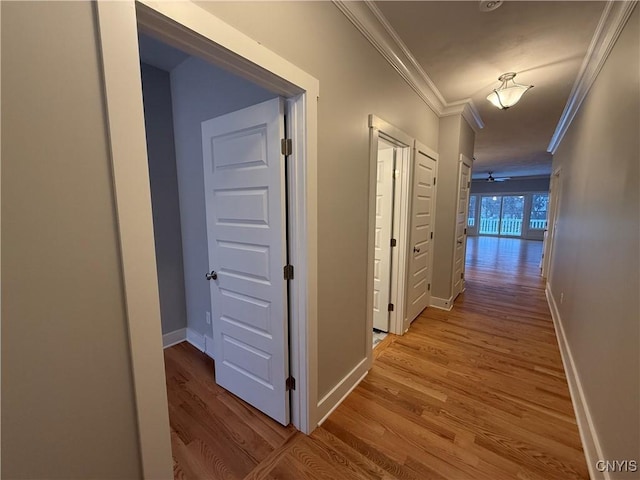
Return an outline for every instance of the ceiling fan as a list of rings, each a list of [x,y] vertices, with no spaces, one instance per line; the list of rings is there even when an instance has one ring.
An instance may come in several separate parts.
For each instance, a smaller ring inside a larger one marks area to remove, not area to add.
[[[485,180],[490,183],[495,182],[500,182],[509,180],[512,177],[493,177],[492,173],[494,172],[490,171],[488,173],[488,178]]]

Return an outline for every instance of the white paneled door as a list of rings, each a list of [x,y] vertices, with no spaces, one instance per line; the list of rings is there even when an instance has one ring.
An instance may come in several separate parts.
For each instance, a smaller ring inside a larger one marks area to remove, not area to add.
[[[285,386],[289,371],[287,302],[287,286],[282,273],[286,258],[285,172],[281,144],[284,133],[283,100],[278,98],[203,122],[202,131],[209,259],[208,272],[212,301],[216,383],[285,425],[289,423],[289,396]]]
[[[432,279],[433,267],[433,234],[435,199],[435,182],[437,161],[426,153],[424,148],[417,146],[415,150],[412,197],[411,204],[410,241],[407,296],[407,318],[412,321],[430,304],[430,286]]]
[[[455,299],[464,289],[465,284],[464,275],[467,231],[466,233],[471,173],[471,161],[461,154],[458,178],[458,192],[456,216],[454,258],[453,272],[454,270],[452,299]]]
[[[395,147],[380,140],[379,144],[377,162],[376,203],[374,252],[373,328],[387,332],[389,329],[389,315],[388,306],[390,302],[391,272],[391,246],[393,215],[393,183]]]

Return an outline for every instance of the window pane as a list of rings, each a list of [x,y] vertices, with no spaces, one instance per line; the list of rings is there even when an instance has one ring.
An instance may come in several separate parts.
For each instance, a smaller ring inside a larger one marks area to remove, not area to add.
[[[472,228],[475,224],[476,210],[476,205],[477,197],[474,195],[470,197],[468,212],[468,226]]]
[[[478,233],[482,234],[497,235],[499,231],[500,215],[502,196],[494,196],[492,197],[482,197],[481,202],[480,228]]]
[[[516,236],[520,236],[522,232],[522,227],[524,208],[524,196],[507,196],[503,197],[503,202],[501,223],[500,230],[500,235]]]
[[[530,215],[530,222],[529,229],[546,229],[547,223],[548,193],[542,194],[534,194],[532,197],[532,203]]]

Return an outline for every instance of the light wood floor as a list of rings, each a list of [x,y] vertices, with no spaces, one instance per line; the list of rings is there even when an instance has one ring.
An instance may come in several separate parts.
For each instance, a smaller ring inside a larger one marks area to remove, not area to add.
[[[374,365],[367,377],[321,427],[309,437],[279,425],[215,385],[212,376],[212,362],[187,343],[165,350],[175,477],[193,479],[417,479],[509,479],[536,480],[589,478],[538,266],[542,243],[492,238],[477,238],[469,240],[466,272],[467,289],[450,312],[429,308],[413,323],[408,333],[401,337],[390,336],[375,353]]]

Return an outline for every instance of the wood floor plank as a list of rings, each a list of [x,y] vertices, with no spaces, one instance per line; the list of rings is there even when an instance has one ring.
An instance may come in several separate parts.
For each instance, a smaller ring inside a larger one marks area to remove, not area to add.
[[[396,480],[511,480],[588,479],[588,473],[555,334],[539,272],[541,243],[509,238],[469,238],[466,272],[466,291],[458,297],[451,312],[429,308],[422,312],[404,336],[389,335],[374,351],[374,365],[364,380],[311,436],[307,436],[280,425],[215,384],[212,360],[186,343],[166,349],[165,355],[175,479],[315,480]]]

